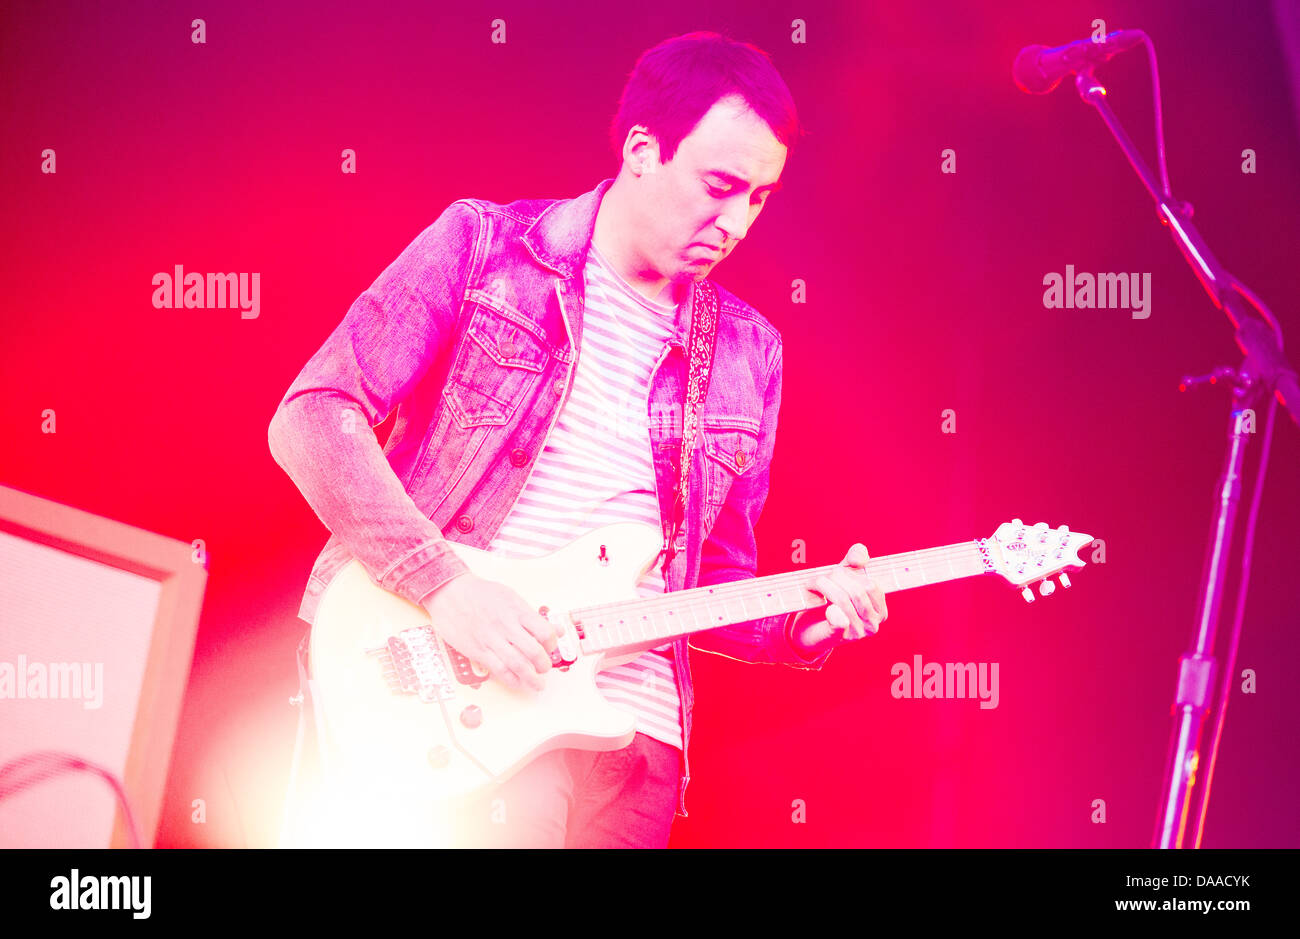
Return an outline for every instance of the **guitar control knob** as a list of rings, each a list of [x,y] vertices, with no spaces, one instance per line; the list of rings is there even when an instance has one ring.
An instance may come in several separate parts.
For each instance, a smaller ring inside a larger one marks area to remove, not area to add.
[[[473,729],[478,727],[482,724],[483,718],[482,712],[480,707],[476,705],[469,705],[462,710],[460,714],[460,721],[466,728]]]
[[[1032,589],[1026,585],[1021,594],[1027,603],[1032,603],[1035,599]]]
[[[1071,584],[1068,574],[1062,571],[1059,575],[1059,579],[1060,583],[1063,588],[1069,588]]]
[[[435,769],[445,769],[450,763],[451,757],[451,753],[449,748],[443,745],[437,745],[429,749],[427,756],[428,761],[431,767]]]
[[[1055,590],[1055,585],[1051,580],[1045,579],[1040,585],[1039,591],[1041,596],[1047,597],[1053,594]]]

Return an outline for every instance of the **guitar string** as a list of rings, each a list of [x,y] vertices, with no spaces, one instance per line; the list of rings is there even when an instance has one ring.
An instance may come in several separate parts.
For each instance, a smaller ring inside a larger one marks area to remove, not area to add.
[[[770,584],[798,584],[816,575],[837,568],[839,564],[823,566],[746,579],[667,593],[655,598],[645,598],[666,601],[676,598],[680,601],[690,594],[705,590],[736,592],[753,591],[755,583]],[[891,572],[905,560],[915,559],[919,562],[917,566],[926,565],[933,561],[947,561],[950,556],[968,555],[979,550],[975,542],[964,542],[951,545],[877,558],[868,562],[867,569],[872,575]],[[634,598],[606,604],[596,604],[586,607],[575,608],[572,612],[584,612],[631,603],[642,602]]]
[[[804,587],[818,576],[840,566],[836,564],[779,574],[666,593],[659,597],[627,600],[576,608],[569,613],[575,618],[624,611],[657,615],[669,609],[687,604],[722,604],[760,592],[769,593]],[[959,558],[965,561],[977,561],[981,569],[959,575],[963,577],[983,573],[986,569],[975,541],[889,556],[868,562],[867,571],[873,576],[892,573],[905,561],[914,561],[918,567],[929,567],[933,563],[947,564]],[[756,582],[761,580],[761,585],[756,588]]]

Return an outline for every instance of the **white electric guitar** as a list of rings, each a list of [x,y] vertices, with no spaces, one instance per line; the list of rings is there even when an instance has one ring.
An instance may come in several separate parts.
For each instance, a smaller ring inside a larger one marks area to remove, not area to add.
[[[561,636],[541,691],[514,690],[496,680],[440,639],[423,609],[375,585],[355,559],[339,570],[323,595],[310,636],[314,691],[326,726],[324,737],[340,758],[332,770],[350,774],[370,801],[419,794],[421,799],[468,797],[507,777],[541,754],[562,746],[611,751],[632,743],[634,716],[607,703],[596,688],[595,673],[680,636],[827,603],[810,587],[831,565],[638,599],[633,584],[660,552],[660,532],[634,522],[602,527],[543,557],[519,561],[455,543],[452,548],[476,575],[508,584],[552,622]],[[1056,588],[1049,575],[1070,586],[1066,570],[1084,567],[1076,552],[1094,540],[1091,535],[1013,521],[1002,524],[990,538],[871,559],[867,571],[885,593],[987,573],[1000,574],[1032,601],[1034,583],[1045,597]]]

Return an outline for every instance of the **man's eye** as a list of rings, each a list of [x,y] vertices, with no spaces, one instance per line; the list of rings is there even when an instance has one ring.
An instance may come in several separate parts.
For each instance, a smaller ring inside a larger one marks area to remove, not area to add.
[[[709,186],[709,195],[715,198],[722,198],[730,194],[730,192],[715,186]]]

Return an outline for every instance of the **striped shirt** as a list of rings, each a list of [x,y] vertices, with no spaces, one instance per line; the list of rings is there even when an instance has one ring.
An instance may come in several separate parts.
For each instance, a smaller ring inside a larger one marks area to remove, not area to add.
[[[648,392],[650,376],[667,340],[675,333],[676,306],[650,301],[628,285],[591,244],[584,270],[585,298],[581,347],[570,393],[523,490],[488,549],[512,557],[534,557],[556,550],[598,526],[636,520],[661,531],[648,427]],[[608,702],[635,715],[637,731],[681,749],[680,701],[669,644],[641,653],[636,659],[597,673],[597,687]],[[662,594],[666,586],[656,565],[635,584],[638,597]]]

